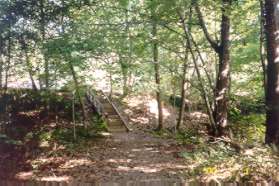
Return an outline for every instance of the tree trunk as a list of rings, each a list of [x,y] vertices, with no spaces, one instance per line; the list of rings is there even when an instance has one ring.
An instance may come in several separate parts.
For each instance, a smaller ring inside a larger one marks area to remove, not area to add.
[[[221,136],[226,135],[226,130],[228,123],[227,119],[228,107],[228,99],[229,101],[228,95],[230,84],[230,52],[229,48],[230,42],[230,19],[227,11],[229,11],[228,7],[230,3],[230,0],[223,0],[222,16],[221,31],[221,44],[219,53],[219,69],[217,77],[216,87],[215,94],[215,108],[214,112],[215,116],[215,122],[217,125],[217,136]]]
[[[2,79],[3,65],[3,61],[2,54],[0,54],[0,90],[2,88],[3,84]]]
[[[40,30],[42,37],[42,42],[44,42],[46,37],[45,24],[46,24],[45,19],[45,0],[40,0]],[[44,77],[45,83],[45,89],[48,90],[49,88],[49,62],[46,56],[44,56],[44,67],[45,73]]]
[[[129,91],[128,84],[128,65],[126,61],[122,61],[126,59],[123,59],[121,56],[120,59],[120,64],[122,73],[123,83],[122,90],[123,88],[123,97],[127,96]]]
[[[197,74],[198,80],[199,82],[201,95],[206,105],[207,113],[208,114],[211,126],[211,130],[216,131],[216,124],[214,118],[213,113],[209,99],[209,97],[204,84],[201,73],[199,68],[197,58],[196,60],[192,45],[190,34],[184,19],[182,15],[178,12],[180,17],[180,21],[181,21],[186,40],[187,44],[186,46],[187,46],[189,50],[194,64],[195,70]]]
[[[76,73],[74,69],[74,67],[71,61],[70,60],[72,59],[67,59],[69,60],[68,63],[70,70],[72,74],[73,79],[75,88],[77,95],[77,97],[81,106],[82,115],[83,117],[83,121],[87,120],[86,119],[86,113],[85,106],[80,93],[80,89],[79,84]]]
[[[159,55],[158,42],[156,36],[157,38],[157,24],[155,20],[153,19],[152,31],[153,41],[153,61],[155,73],[156,92],[156,96],[158,107],[158,125],[157,130],[161,130],[163,127],[163,115],[162,104],[161,95],[160,78],[160,73],[158,55]]]
[[[188,42],[186,42],[186,44],[185,49],[186,47],[185,53],[185,57],[183,65],[182,81],[181,88],[181,95],[182,103],[179,109],[179,114],[177,123],[176,128],[178,131],[180,128],[181,124],[183,121],[184,114],[185,108],[185,104],[186,90],[185,92],[186,77],[188,62],[188,57],[189,47],[190,47]],[[187,22],[191,23],[192,21],[192,6],[191,4],[190,10],[189,21]],[[183,24],[185,24],[184,20],[184,19],[181,13],[179,13],[180,18]],[[189,27],[188,31],[191,32],[191,27]],[[183,29],[185,28],[184,25],[183,28]]]
[[[222,136],[227,135],[227,131],[228,119],[227,117],[229,96],[228,96],[230,84],[230,49],[229,51],[230,45],[230,12],[231,4],[232,0],[222,0],[222,12],[220,44],[217,43],[210,35],[207,29],[201,13],[197,4],[194,0],[191,2],[195,3],[195,7],[198,17],[200,24],[207,39],[209,43],[214,50],[218,55],[219,59],[218,72],[217,74],[216,85],[214,93],[214,110],[213,114],[215,123],[217,127],[213,134],[216,136]]]
[[[4,65],[3,58],[3,41],[1,36],[0,38],[0,90],[3,86],[2,76],[3,74],[3,63]]]
[[[182,82],[181,87],[181,97],[182,101],[181,105],[179,109],[179,113],[177,122],[176,129],[179,130],[182,123],[183,123],[183,119],[185,108],[185,98],[186,90],[185,92],[186,76],[187,69],[188,63],[187,65],[188,59],[188,52],[186,52],[185,60],[183,64]]]
[[[260,19],[261,20],[260,27],[260,47],[259,45],[260,53],[260,60],[262,68],[263,76],[263,84],[265,95],[266,96],[267,89],[267,85],[266,70],[266,65],[265,48],[265,42],[264,27],[265,23],[264,12],[264,5],[263,0],[260,0],[260,6],[261,10]]]
[[[5,71],[5,85],[4,87],[6,91],[8,87],[8,85],[9,74],[11,63],[11,46],[12,48],[11,44],[12,46],[11,35],[11,23],[9,23],[9,27],[8,42],[8,50],[7,63]]]
[[[267,43],[267,87],[266,104],[267,108],[266,117],[266,140],[265,138],[267,144],[275,144],[279,147],[279,83],[278,85],[279,79],[279,65],[278,61],[279,55],[279,42],[277,38],[279,37],[278,31],[279,27],[279,12],[278,8],[279,4],[279,0],[265,0],[265,19],[266,23],[265,27]]]
[[[129,93],[131,88],[129,83],[130,77],[130,68],[132,53],[131,48],[132,46],[130,29],[129,20],[129,5],[128,5],[126,10],[125,11],[125,33],[127,34],[126,39],[124,44],[126,47],[125,46],[126,51],[126,55],[124,60],[122,64],[121,65],[123,77],[123,97],[127,96]]]
[[[29,57],[27,47],[24,51],[26,64],[29,75],[31,81],[32,87],[32,89],[36,91],[38,90],[36,84],[34,80],[33,75],[32,65],[30,63],[30,59]]]

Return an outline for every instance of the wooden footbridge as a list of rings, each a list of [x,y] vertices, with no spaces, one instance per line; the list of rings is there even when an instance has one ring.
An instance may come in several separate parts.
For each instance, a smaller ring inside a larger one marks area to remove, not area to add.
[[[87,93],[87,100],[89,103],[100,116],[102,116],[103,120],[106,122],[108,129],[109,132],[127,132],[131,130],[128,128],[128,124],[127,122],[119,110],[113,102],[111,98],[108,96],[102,91],[88,90]]]

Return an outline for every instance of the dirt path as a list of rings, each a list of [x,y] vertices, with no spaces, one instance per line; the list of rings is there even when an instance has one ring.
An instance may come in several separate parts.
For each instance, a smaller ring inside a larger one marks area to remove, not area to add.
[[[23,105],[21,110],[15,109],[11,126],[11,137],[22,141],[22,145],[18,146],[11,146],[14,148],[9,149],[5,147],[0,151],[0,179],[40,180],[47,181],[83,181],[87,182],[102,181],[118,181],[154,179],[172,179],[176,180],[182,178],[184,174],[183,172],[187,167],[185,160],[177,155],[182,151],[188,150],[188,146],[183,146],[177,145],[176,141],[168,139],[157,138],[149,132],[152,124],[151,120],[147,122],[147,126],[139,124],[137,119],[129,121],[134,131],[127,133],[115,133],[110,136],[102,138],[86,138],[86,140],[78,143],[78,146],[72,142],[65,144],[50,136],[56,131],[68,130],[71,139],[72,130],[69,126],[71,119],[62,117],[56,122],[56,115],[50,114],[45,118],[34,106],[28,110]],[[142,118],[142,113],[138,113],[137,117]],[[12,105],[16,108],[21,108],[18,106]],[[60,113],[64,110],[62,106],[61,109]],[[23,103],[28,105],[30,103]]]
[[[109,169],[109,176],[104,176],[110,179],[114,179],[118,180],[125,179],[135,180],[139,179],[160,178],[179,178],[179,176],[182,172],[186,165],[183,160],[177,157],[178,148],[175,142],[171,140],[166,140],[155,138],[148,134],[140,132],[136,133],[130,133],[114,134],[111,140],[108,141],[109,146],[104,153],[102,157],[104,158],[107,163],[103,170]],[[96,160],[98,161],[100,157],[97,157]]]
[[[177,146],[174,140],[166,140],[153,137],[150,133],[136,132],[132,132],[128,133],[118,133],[104,139],[94,140],[90,141],[88,150],[81,152],[76,152],[71,155],[64,154],[50,157],[41,156],[29,161],[35,168],[27,172],[19,172],[15,177],[19,179],[33,179],[47,181],[84,181],[88,182],[99,181],[115,181],[119,182],[128,180],[165,179],[177,180],[182,178],[183,174],[183,170],[187,167],[183,159],[178,157],[178,153],[186,147]]]

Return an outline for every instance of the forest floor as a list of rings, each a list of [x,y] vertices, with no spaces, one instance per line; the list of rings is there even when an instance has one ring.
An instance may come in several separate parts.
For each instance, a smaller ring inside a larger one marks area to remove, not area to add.
[[[189,129],[188,133],[175,134],[170,129],[162,132],[154,132],[153,129],[156,124],[156,115],[153,110],[153,99],[147,99],[143,105],[140,98],[135,97],[117,104],[129,120],[130,126],[133,130],[128,133],[120,133],[96,135],[94,129],[86,129],[82,126],[77,126],[77,140],[73,141],[73,131],[69,114],[63,113],[66,109],[61,107],[59,112],[52,111],[46,116],[41,107],[34,107],[34,102],[29,102],[22,106],[20,101],[16,101],[9,116],[11,121],[6,131],[8,143],[0,143],[0,178],[7,179],[57,181],[84,181],[88,182],[103,181],[112,181],[119,182],[127,180],[144,180],[148,179],[189,180],[193,179],[206,180],[252,180],[270,179],[279,180],[279,157],[268,148],[262,145],[256,145],[245,147],[241,153],[221,141],[210,142],[202,129],[194,130],[197,125],[196,121],[205,119],[203,114],[194,113],[191,118],[191,122],[186,120]],[[166,127],[172,128],[174,110],[170,107],[166,107]]]
[[[179,146],[175,140],[169,140],[154,137],[152,134],[138,131],[134,131],[129,133],[115,133],[110,136],[84,140],[79,142],[78,147],[74,144],[59,144],[59,142],[54,142],[51,144],[43,144],[48,142],[43,140],[40,141],[36,135],[29,140],[25,140],[24,145],[9,151],[1,151],[0,160],[0,174],[2,178],[26,180],[61,181],[69,181],[73,180],[77,181],[114,181],[150,179],[179,179],[180,175],[182,176],[183,170],[186,166],[183,158],[179,158],[178,153],[183,149],[188,149],[184,146]],[[38,122],[34,117],[27,119],[20,118],[20,125],[34,124]],[[36,129],[40,128],[35,124],[28,133],[36,134]],[[51,128],[48,126],[42,130],[50,132]],[[54,122],[51,127],[55,127]]]

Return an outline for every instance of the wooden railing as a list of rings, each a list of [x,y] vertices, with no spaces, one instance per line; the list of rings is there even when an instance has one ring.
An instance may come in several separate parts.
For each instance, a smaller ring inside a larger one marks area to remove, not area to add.
[[[107,117],[106,112],[104,107],[103,105],[98,98],[98,95],[94,93],[95,92],[91,89],[90,88],[87,92],[87,96],[90,100],[91,104],[93,104],[98,114],[102,116],[105,120]],[[103,91],[99,91],[99,92],[111,106],[112,106],[116,113],[120,118],[122,122],[127,130],[127,131],[131,131],[128,126],[128,123],[119,110],[113,102]]]
[[[105,112],[103,104],[100,102],[101,101],[97,99],[97,95],[91,90],[88,90],[87,92],[87,96],[89,99],[91,103],[92,104],[93,104],[95,108],[97,113],[100,115],[104,116],[104,112]]]
[[[109,97],[103,92],[101,90],[101,92],[108,101],[112,106],[114,110],[115,110],[117,114],[120,118],[122,121],[124,125],[127,130],[127,131],[131,131],[131,129],[129,129],[128,124],[128,123],[119,110]]]

